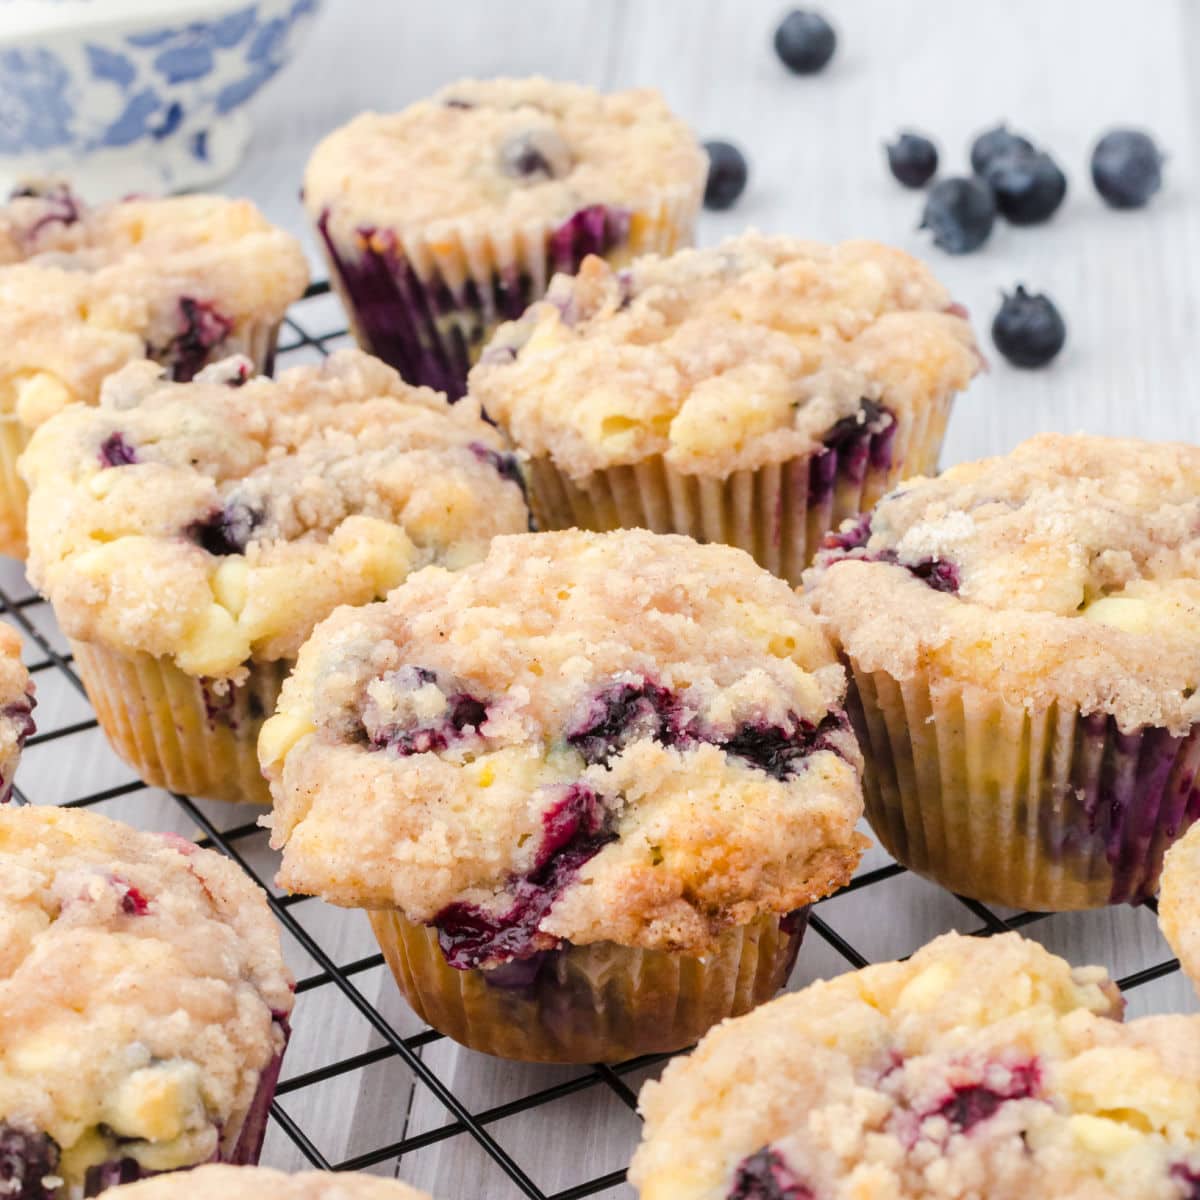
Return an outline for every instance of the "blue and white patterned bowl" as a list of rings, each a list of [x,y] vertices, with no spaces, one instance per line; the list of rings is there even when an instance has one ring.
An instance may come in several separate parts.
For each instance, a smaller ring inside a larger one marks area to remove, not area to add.
[[[230,172],[239,161],[251,134],[245,104],[292,57],[318,6],[318,0],[0,0],[0,187],[6,191],[22,177],[65,174],[88,199],[98,200],[135,192],[154,193],[206,186]]]

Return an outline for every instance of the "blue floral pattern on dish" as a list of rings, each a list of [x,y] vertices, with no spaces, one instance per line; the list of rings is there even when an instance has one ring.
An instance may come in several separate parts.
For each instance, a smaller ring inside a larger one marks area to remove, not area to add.
[[[118,27],[110,31],[101,24],[87,28],[76,43],[60,38],[0,49],[0,155],[36,155],[43,151],[64,150],[77,157],[145,142],[147,148],[170,142],[197,162],[206,160],[211,144],[211,126],[246,103],[287,62],[294,48],[296,30],[317,10],[317,0],[256,0],[236,6],[213,5],[222,10],[210,17],[132,32]],[[169,171],[164,167],[164,184],[170,185]]]
[[[67,97],[70,74],[59,58],[48,50],[40,47],[20,48],[0,49],[0,153],[10,154],[49,149],[67,144],[72,140],[71,123],[73,112]]]

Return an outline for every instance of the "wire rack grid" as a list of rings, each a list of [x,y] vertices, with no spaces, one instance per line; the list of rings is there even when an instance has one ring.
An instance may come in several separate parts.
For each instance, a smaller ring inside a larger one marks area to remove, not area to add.
[[[403,1178],[445,1197],[527,1197],[531,1200],[566,1200],[595,1195],[631,1195],[623,1169],[637,1140],[636,1093],[641,1081],[658,1073],[666,1055],[609,1067],[557,1068],[510,1064],[465,1051],[417,1021],[395,990],[360,914],[333,909],[305,896],[283,894],[273,887],[274,861],[252,808],[208,803],[146,787],[108,750],[48,606],[32,592],[15,564],[0,570],[0,603],[26,640],[26,660],[38,683],[38,731],[28,743],[15,788],[16,802],[95,807],[140,826],[184,832],[234,859],[266,890],[298,982],[295,1033],[273,1107],[263,1163],[294,1169],[364,1170]],[[1152,907],[1056,915],[1004,911],[942,892],[874,850],[849,886],[816,906],[792,987],[874,961],[902,957],[948,928],[981,936],[1021,929],[1076,961],[1103,961],[1118,976],[1132,1012],[1197,1007],[1157,929]],[[343,317],[326,284],[315,284],[288,317],[277,356],[281,367],[314,360],[349,341]]]

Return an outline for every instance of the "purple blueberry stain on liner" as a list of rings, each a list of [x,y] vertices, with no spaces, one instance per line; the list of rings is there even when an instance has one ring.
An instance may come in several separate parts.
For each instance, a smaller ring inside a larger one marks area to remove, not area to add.
[[[102,467],[109,468],[138,464],[139,459],[134,447],[127,442],[123,434],[119,431],[111,434],[101,443],[98,455]]]
[[[563,891],[572,883],[581,868],[618,835],[608,827],[605,800],[584,783],[565,785],[559,798],[543,815],[543,839],[532,871],[509,882],[510,906],[496,914],[471,903],[453,902],[438,912],[431,923],[438,931],[438,940],[447,964],[455,969],[466,970],[525,959],[541,951],[552,949],[555,939],[538,928]],[[502,979],[502,986],[521,986],[513,979]]]
[[[55,1140],[45,1133],[24,1131],[6,1123],[0,1123],[0,1193],[8,1200],[52,1200],[58,1189],[47,1185],[46,1180],[56,1179],[61,1157],[60,1147]]]
[[[736,1168],[731,1188],[727,1193],[727,1200],[814,1200],[814,1194],[788,1166],[780,1153],[772,1148],[765,1147],[741,1161]]]

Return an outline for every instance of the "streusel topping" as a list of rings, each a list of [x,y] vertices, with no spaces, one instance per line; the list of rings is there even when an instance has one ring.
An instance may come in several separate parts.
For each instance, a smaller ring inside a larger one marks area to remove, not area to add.
[[[800,907],[847,880],[861,852],[860,756],[842,712],[845,678],[818,626],[788,587],[736,550],[638,531],[598,534],[571,532],[497,538],[484,561],[454,575],[434,567],[414,575],[380,604],[337,612],[315,631],[260,738],[260,756],[274,796],[273,844],[284,851],[279,883],[343,905],[400,908],[409,919],[436,924],[451,963],[476,965],[552,946],[560,939],[703,952],[726,926]]]
[[[671,112],[658,92],[647,88],[604,94],[586,86],[535,79],[462,80],[396,114],[364,113],[323,140],[310,158],[305,179],[305,202],[315,221],[328,209],[330,233],[346,239],[365,228],[384,227],[402,237],[415,232],[435,242],[439,226],[485,234],[496,229],[528,226],[539,239],[546,224],[558,224],[589,205],[644,209],[676,191],[699,194],[708,164],[690,129]]]
[[[16,631],[8,625],[0,624],[0,804],[6,803],[12,796],[13,780],[26,739],[34,732],[35,725],[31,713],[36,704],[34,685],[21,659],[22,643]]]
[[[647,1084],[640,1097],[646,1134],[629,1173],[643,1200],[810,1200],[969,1200],[1026,1200],[1034,1196],[1081,1200],[1185,1200],[1195,1194],[1200,1164],[1200,1017],[1171,1015],[1120,1023],[1118,994],[1101,967],[1075,968],[1015,934],[980,940],[951,934],[937,939],[906,962],[875,965],[785,996],[708,1033],[692,1056],[670,1063],[660,1082]]]
[[[247,360],[232,359],[208,368],[191,384],[166,383],[153,363],[132,364],[106,382],[99,408],[72,407],[38,430],[20,466],[31,487],[29,578],[51,599],[64,630],[71,637],[168,658],[190,674],[236,679],[245,661],[293,658],[314,625],[340,603],[358,604],[384,595],[413,569],[434,562],[456,565],[481,557],[491,536],[528,527],[520,477],[499,436],[469,400],[451,407],[440,394],[406,385],[392,369],[357,350],[344,350],[322,363],[286,371],[276,380],[247,378]]]
[[[1158,907],[1159,923],[1166,938],[1188,976],[1200,989],[1200,825],[1193,824],[1187,833],[1169,848],[1164,859]]]
[[[250,325],[274,326],[304,290],[309,273],[297,239],[270,225],[251,202],[204,195],[126,200],[89,208],[61,186],[14,199],[0,213],[0,412],[13,412],[32,428],[71,402],[96,403],[102,379],[126,363],[148,357],[166,364],[176,379],[190,379],[205,362],[248,347]]]
[[[1036,709],[1058,701],[1112,715],[1126,732],[1148,724],[1183,734],[1200,716],[1200,447],[1091,436],[1045,434],[1026,441],[1008,455],[956,466],[937,478],[905,481],[853,529],[847,527],[804,579],[808,595],[850,657],[867,671],[884,670],[902,681],[921,671],[958,683],[976,682]]]
[[[597,470],[661,455],[674,469],[714,477],[812,453],[840,421],[869,421],[873,406],[883,405],[897,418],[968,384],[980,364],[969,324],[925,266],[900,251],[862,240],[833,246],[750,232],[713,248],[642,257],[622,271],[597,258],[586,259],[577,277],[557,277],[544,300],[498,330],[470,377],[470,389],[529,455],[551,457],[558,469],[579,482]]]
[[[0,1137],[22,1136],[69,1186],[82,1184],[87,1167],[131,1157],[146,1169],[169,1169],[207,1160],[217,1153],[230,1129],[236,1131],[257,1092],[260,1076],[284,1049],[283,1022],[292,1007],[291,980],[282,960],[278,934],[260,889],[232,862],[177,836],[143,833],[93,813],[51,808],[8,807],[0,812]],[[29,1194],[43,1195],[29,1178]]]
[[[211,1200],[219,1196],[223,1200],[430,1200],[427,1196],[395,1179],[359,1173],[323,1171],[308,1171],[291,1174],[263,1167],[239,1167],[211,1164],[188,1171],[159,1176],[126,1186],[114,1195],[114,1200]]]

